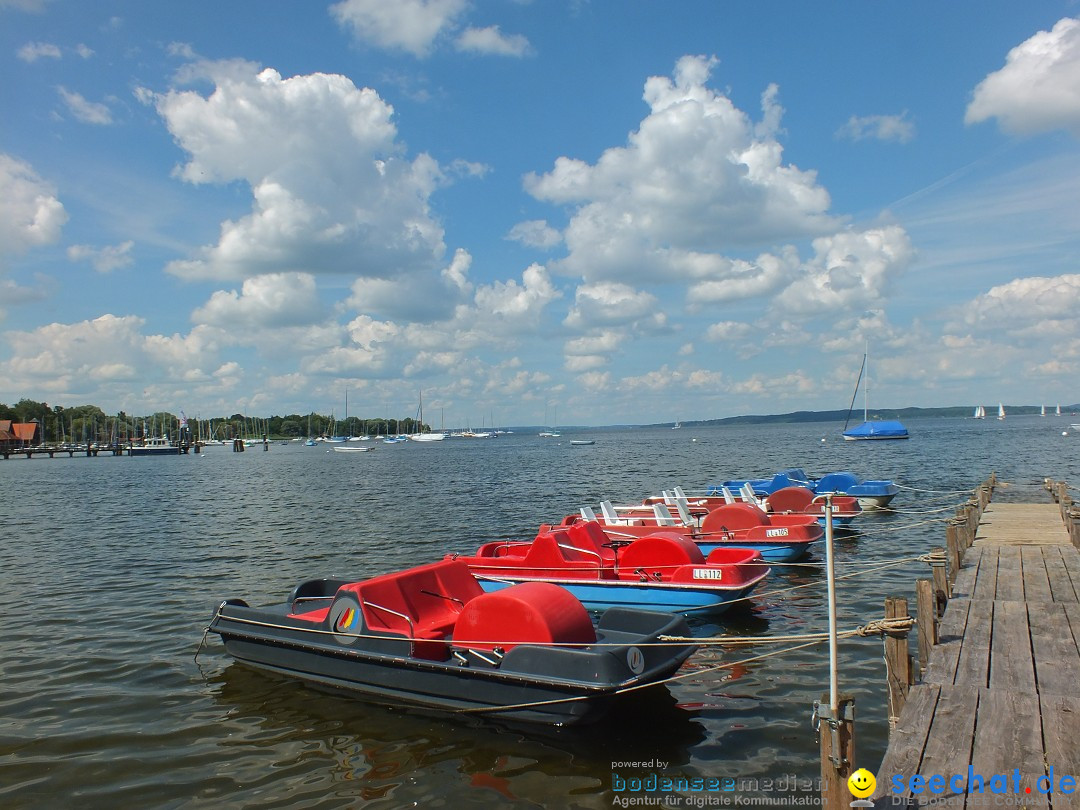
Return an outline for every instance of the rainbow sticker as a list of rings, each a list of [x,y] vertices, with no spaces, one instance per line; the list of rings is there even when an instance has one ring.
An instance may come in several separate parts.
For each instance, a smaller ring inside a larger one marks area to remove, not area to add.
[[[338,620],[336,629],[340,632],[350,630],[357,617],[357,611],[353,608],[349,608],[343,613],[342,613]]]

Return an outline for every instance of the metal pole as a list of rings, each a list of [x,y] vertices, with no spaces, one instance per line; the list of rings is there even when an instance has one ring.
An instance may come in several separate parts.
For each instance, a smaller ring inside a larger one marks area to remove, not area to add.
[[[830,694],[830,708],[833,718],[837,718],[838,702],[838,652],[835,577],[834,564],[833,517],[832,493],[827,493],[825,497],[825,529],[827,581],[829,621]]]

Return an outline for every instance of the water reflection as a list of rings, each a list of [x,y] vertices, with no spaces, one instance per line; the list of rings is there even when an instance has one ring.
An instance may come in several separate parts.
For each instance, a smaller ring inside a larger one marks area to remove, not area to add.
[[[351,785],[357,796],[370,800],[394,797],[395,802],[416,801],[425,807],[442,795],[439,783],[428,778],[431,773],[453,771],[456,784],[468,784],[470,791],[537,800],[536,789],[547,778],[552,803],[569,792],[586,795],[606,792],[612,761],[659,759],[676,768],[690,763],[690,750],[706,737],[695,710],[679,704],[665,688],[647,689],[617,703],[608,717],[592,725],[564,728],[509,724],[493,719],[370,703],[360,698],[310,687],[293,680],[231,663],[207,680],[225,730],[220,744],[229,762],[242,765],[249,758],[303,784],[312,777],[308,768],[296,769],[299,759],[316,760],[326,782]],[[240,780],[219,795],[244,789]]]

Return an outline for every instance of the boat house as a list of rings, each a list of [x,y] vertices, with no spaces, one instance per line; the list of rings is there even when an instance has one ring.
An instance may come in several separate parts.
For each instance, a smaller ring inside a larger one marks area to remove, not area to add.
[[[0,450],[10,450],[33,446],[39,444],[38,433],[39,424],[36,420],[28,423],[17,423],[11,420],[0,420]]]

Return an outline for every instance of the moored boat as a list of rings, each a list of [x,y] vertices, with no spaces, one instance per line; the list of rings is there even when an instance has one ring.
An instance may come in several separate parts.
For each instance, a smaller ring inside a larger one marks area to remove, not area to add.
[[[825,513],[826,497],[803,487],[790,486],[779,489],[768,495],[757,495],[749,484],[744,483],[736,495],[726,486],[710,488],[708,495],[689,497],[678,487],[671,491],[665,491],[662,498],[647,498],[645,504],[660,502],[671,505],[678,513],[682,522],[688,525],[694,522],[700,524],[708,512],[727,504],[743,502],[758,506],[771,516],[782,516],[812,518],[824,529],[826,518]],[[832,499],[832,522],[835,529],[846,529],[858,517],[862,510],[856,498],[848,495],[835,495]]]
[[[532,542],[497,541],[485,544],[473,556],[453,555],[449,558],[465,562],[485,590],[494,591],[524,582],[550,582],[567,589],[588,608],[642,607],[686,614],[719,614],[747,596],[770,572],[757,551],[741,548],[717,548],[706,557],[694,541],[675,532],[657,532],[631,540],[610,537],[595,521],[584,521],[569,526],[542,530]]]
[[[805,558],[813,544],[822,540],[824,532],[813,516],[778,515],[774,518],[757,507],[750,513],[733,512],[725,506],[712,511],[699,522],[687,523],[678,522],[662,505],[653,505],[651,513],[640,511],[623,512],[614,518],[602,504],[602,513],[598,517],[590,507],[583,508],[580,515],[568,515],[558,524],[543,524],[539,532],[568,528],[578,524],[595,521],[611,539],[625,541],[660,533],[678,535],[692,540],[706,557],[719,548],[749,549],[758,552],[766,563],[792,562]]]
[[[622,691],[658,683],[673,674],[697,647],[690,643],[659,644],[661,636],[688,636],[689,630],[683,618],[664,613],[616,608],[603,613],[595,627],[582,604],[564,589],[546,582],[531,582],[487,594],[462,562],[443,561],[355,582],[339,579],[316,579],[298,585],[282,604],[253,608],[240,598],[221,602],[207,629],[221,636],[227,651],[242,663],[320,685],[353,691],[381,702],[413,704],[442,710],[488,713],[501,718],[568,726],[600,717]]]
[[[748,483],[757,495],[769,495],[783,487],[798,486],[808,488],[818,495],[829,492],[856,497],[863,510],[887,507],[899,492],[899,487],[892,480],[875,480],[863,479],[848,471],[827,473],[819,478],[811,478],[802,468],[788,468],[777,473],[770,478],[734,480],[709,488],[710,494],[720,494],[723,485],[734,491]]]
[[[128,456],[136,456],[178,455],[187,452],[186,448],[173,442],[168,436],[151,436],[144,439],[141,444],[132,443],[128,448]]]

